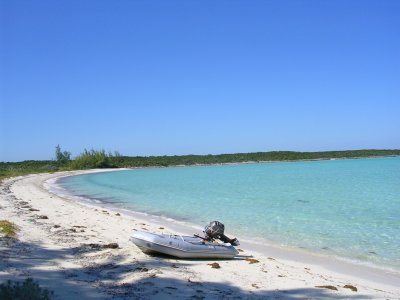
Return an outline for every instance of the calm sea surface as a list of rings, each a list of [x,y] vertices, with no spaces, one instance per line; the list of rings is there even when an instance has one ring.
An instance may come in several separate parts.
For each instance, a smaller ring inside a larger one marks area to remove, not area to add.
[[[140,169],[82,175],[62,178],[57,183],[72,194],[134,210],[181,220],[202,226],[212,220],[219,220],[225,224],[227,234],[235,235],[259,241],[268,240],[283,245],[305,248],[309,250],[400,270],[400,157],[384,158],[278,163],[269,163],[213,166]]]

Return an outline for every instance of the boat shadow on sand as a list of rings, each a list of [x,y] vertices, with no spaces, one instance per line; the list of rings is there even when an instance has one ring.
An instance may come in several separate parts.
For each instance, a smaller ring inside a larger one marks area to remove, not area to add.
[[[53,291],[56,299],[221,299],[345,299],[365,299],[365,295],[356,294],[349,296],[337,295],[329,290],[317,288],[307,288],[272,290],[260,290],[248,291],[225,282],[218,282],[199,280],[190,267],[197,261],[213,262],[216,260],[198,259],[175,259],[162,255],[150,256],[135,258],[124,249],[105,249],[101,247],[93,247],[93,244],[85,244],[69,248],[47,249],[39,243],[25,243],[0,237],[0,283],[10,280],[22,281],[31,276],[40,286]],[[239,257],[235,259],[244,259],[248,257]],[[174,273],[174,277],[167,275]]]

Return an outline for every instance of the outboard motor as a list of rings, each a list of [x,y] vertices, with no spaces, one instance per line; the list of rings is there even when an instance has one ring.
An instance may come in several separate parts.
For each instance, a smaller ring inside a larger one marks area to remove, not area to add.
[[[205,227],[204,231],[206,240],[212,241],[215,239],[219,239],[225,243],[229,243],[234,246],[238,246],[239,242],[236,238],[232,239],[231,239],[224,235],[224,224],[218,221],[212,221]]]
[[[205,233],[207,238],[212,239],[219,239],[223,234],[224,236],[224,224],[223,224],[218,221],[212,221],[205,227],[204,232]]]

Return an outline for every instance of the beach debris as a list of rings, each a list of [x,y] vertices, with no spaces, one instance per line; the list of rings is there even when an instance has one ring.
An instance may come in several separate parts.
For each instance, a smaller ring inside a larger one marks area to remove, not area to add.
[[[100,249],[101,247],[101,245],[96,243],[91,243],[86,246],[88,246],[95,249]]]
[[[358,291],[356,287],[352,285],[344,285],[344,288],[347,288],[354,292],[357,292]]]
[[[255,283],[254,282],[251,286],[257,289],[261,288]]]
[[[322,288],[329,289],[331,290],[338,291],[337,287],[330,285],[323,285],[321,286],[314,286],[317,288]]]
[[[37,209],[33,208],[29,208],[29,211],[40,211]]]
[[[86,228],[86,226],[83,226],[75,225],[71,227],[80,228]]]
[[[249,264],[259,263],[259,260],[252,258],[247,258],[245,259],[248,263],[249,261]]]
[[[120,216],[120,213],[117,213],[114,215],[119,216]]]
[[[119,247],[118,243],[108,243],[110,244],[103,245],[103,248],[115,249],[119,248]]]
[[[93,249],[117,249],[119,247],[118,243],[111,243],[102,245],[97,243],[91,243],[89,244],[85,244],[82,246],[87,246]]]
[[[166,228],[162,227],[159,227],[159,229],[161,229],[162,230]]]
[[[56,224],[56,225],[53,226],[53,228],[60,228],[61,226]]]
[[[266,258],[270,260],[276,260],[274,258],[270,257]]]
[[[236,249],[240,252],[244,252],[244,250],[240,249]]]
[[[37,219],[47,219],[49,218],[45,215],[41,215],[37,216]]]
[[[219,264],[216,262],[212,263],[207,265],[211,266],[211,268],[213,268],[217,269],[221,268]]]
[[[278,275],[278,277],[286,277],[286,275],[280,275],[282,274]]]

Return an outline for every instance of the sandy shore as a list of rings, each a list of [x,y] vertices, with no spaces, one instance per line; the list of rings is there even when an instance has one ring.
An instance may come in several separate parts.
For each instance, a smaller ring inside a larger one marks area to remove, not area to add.
[[[0,284],[8,279],[17,280],[33,277],[44,287],[54,291],[54,299],[250,299],[400,299],[400,277],[398,273],[380,271],[365,267],[336,262],[320,257],[307,256],[274,248],[257,247],[244,243],[240,247],[242,256],[252,256],[257,262],[253,263],[243,258],[231,260],[182,260],[171,258],[146,256],[128,240],[133,228],[163,233],[187,233],[188,229],[179,228],[167,222],[161,224],[148,217],[114,211],[109,208],[69,200],[50,193],[44,186],[45,181],[68,173],[32,175],[5,180],[0,187],[0,220],[8,220],[18,225],[19,229],[17,240],[10,240],[0,236]],[[218,263],[221,268],[211,268],[214,262]]]

